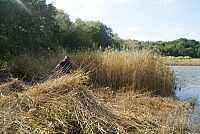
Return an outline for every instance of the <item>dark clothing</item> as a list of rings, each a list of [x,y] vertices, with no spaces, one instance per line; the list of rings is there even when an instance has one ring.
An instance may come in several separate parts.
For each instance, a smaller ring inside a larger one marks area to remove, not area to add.
[[[70,73],[70,71],[72,68],[73,67],[72,64],[69,59],[64,59],[66,60],[62,60],[59,64],[61,65],[61,69],[63,73]]]

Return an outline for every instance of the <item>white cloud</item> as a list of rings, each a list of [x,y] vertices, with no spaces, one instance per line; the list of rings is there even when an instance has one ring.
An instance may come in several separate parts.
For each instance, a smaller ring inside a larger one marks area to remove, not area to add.
[[[177,0],[159,0],[160,3],[172,3],[177,2]]]
[[[164,37],[161,39],[166,40],[173,40],[181,38],[185,38],[190,39],[200,40],[200,31],[198,30],[192,31],[188,31],[186,32],[184,28],[180,27],[178,27],[172,30],[168,29],[163,29],[163,31],[159,31],[163,33],[162,36]]]
[[[110,0],[111,1],[105,0],[47,0],[47,3],[52,2],[53,2],[54,6],[63,10],[67,12],[70,16],[72,20],[75,20],[77,18],[98,20],[101,15],[103,14],[105,9],[115,5],[124,4],[131,1],[131,0]],[[132,0],[132,1],[136,1],[134,0]]]
[[[149,41],[153,40],[152,35],[151,35],[147,33],[147,30],[146,30],[142,27],[126,27],[128,28],[123,28],[118,30],[117,32],[120,37],[124,39],[134,39],[144,41]]]
[[[141,27],[131,27],[129,28],[119,29],[117,32],[121,38],[126,39],[135,39],[145,41],[156,41],[160,40],[164,41],[173,40],[181,38],[185,38],[192,39],[200,40],[200,32],[199,30],[187,32],[185,32],[184,28],[180,27],[174,28],[176,29],[171,28],[167,28],[159,30],[156,30],[152,32],[147,29],[145,29]]]
[[[199,20],[200,18],[199,16],[194,16],[177,19],[176,20],[177,15],[176,13],[178,9],[176,9],[181,7],[177,7],[176,2],[178,2],[181,0],[143,0],[146,2],[150,2],[154,4],[160,5],[163,4],[163,8],[167,9],[167,14],[171,17],[172,17],[171,21],[166,21],[166,23],[154,26],[150,26],[145,28],[144,26],[134,27],[134,23],[132,24],[128,24],[128,26],[122,21],[120,21],[124,19],[126,21],[123,17],[120,19],[117,17],[113,18],[114,15],[115,17],[116,16],[113,9],[117,9],[123,4],[132,4],[135,2],[142,2],[139,0],[47,0],[48,3],[54,1],[54,6],[63,10],[69,14],[72,21],[74,21],[76,18],[80,18],[86,20],[99,20],[109,26],[113,29],[114,33],[118,33],[118,35],[122,38],[127,39],[150,40],[171,40],[183,37],[188,38],[195,39],[199,39],[200,41],[200,31],[188,31],[184,28],[182,28],[180,24],[196,20]],[[138,17],[136,14],[135,16],[131,16],[129,17],[133,17],[134,21],[135,22],[148,20],[152,16],[144,16],[142,15]],[[113,16],[108,16],[105,15],[109,12],[108,11],[112,12],[113,11]],[[180,27],[174,28],[175,25]],[[130,18],[127,19],[130,20]]]
[[[148,2],[153,3],[166,4],[172,4],[177,2],[179,0],[148,0]]]
[[[167,11],[167,13],[170,17],[175,18],[178,16],[177,13],[178,7],[176,6],[170,6]]]
[[[127,28],[123,28],[118,30],[117,32],[121,38],[127,39],[134,38],[135,38],[135,36],[142,32],[142,28],[140,27],[131,27]]]
[[[113,2],[120,3],[120,4],[129,2],[134,1],[136,0],[111,0],[111,2]]]
[[[72,20],[76,20],[74,19],[79,18],[88,19],[84,17],[92,18],[96,16],[93,15],[101,12],[99,12],[105,5],[106,0],[47,0],[47,2],[51,2],[53,1],[54,6],[65,11],[65,12],[69,13],[70,16]]]
[[[195,17],[185,18],[184,18],[177,20],[166,23],[156,26],[158,28],[164,28],[174,25],[178,25],[188,22],[193,21],[197,20],[196,21],[200,19],[200,16],[193,16]]]
[[[200,41],[200,31],[196,30],[197,31],[194,31],[190,33],[189,33],[185,36],[183,36],[183,37],[191,39],[195,39]]]
[[[170,34],[172,39],[176,39],[182,37],[183,35],[183,29],[179,27],[180,28],[174,28],[176,29],[172,30],[171,34]]]

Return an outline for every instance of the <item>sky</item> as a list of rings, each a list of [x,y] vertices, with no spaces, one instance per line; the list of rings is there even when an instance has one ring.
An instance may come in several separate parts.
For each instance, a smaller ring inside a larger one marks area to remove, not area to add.
[[[200,0],[47,0],[47,3],[53,3],[54,6],[65,11],[65,12],[69,14],[71,20],[74,21],[78,18],[80,18],[83,20],[88,20],[99,21],[103,23],[107,26],[112,28],[113,32],[118,34],[120,38],[127,39],[134,39],[142,41],[167,41],[176,39],[181,38],[195,39],[200,41]]]

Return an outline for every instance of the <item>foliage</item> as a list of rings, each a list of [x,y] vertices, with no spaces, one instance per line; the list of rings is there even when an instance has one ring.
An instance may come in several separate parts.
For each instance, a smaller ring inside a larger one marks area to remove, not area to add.
[[[195,58],[200,56],[198,50],[200,47],[200,43],[199,41],[184,39],[186,38],[180,38],[180,39],[172,41],[166,42],[161,42],[158,44],[156,44],[157,46],[161,51],[164,55],[171,56],[191,56],[189,57]]]
[[[119,39],[114,36],[112,29],[108,27],[102,23],[98,21],[82,21],[81,19],[77,19],[74,23],[70,20],[69,15],[63,11],[58,9],[51,4],[46,4],[46,0],[0,0],[0,37],[0,57],[8,59],[14,55],[18,55],[21,53],[25,53],[29,52],[36,53],[41,52],[48,49],[53,50],[57,50],[58,46],[71,49],[84,48],[86,47],[95,48],[111,46],[119,46]]]
[[[26,53],[28,52],[36,54],[46,50],[57,51],[60,46],[69,49],[73,50],[83,48],[89,48],[96,49],[100,47],[105,48],[109,46],[120,49],[122,48],[135,49],[135,48],[140,49],[148,48],[153,49],[158,49],[163,55],[170,56],[189,56],[193,58],[200,57],[200,42],[198,41],[181,38],[177,40],[165,42],[159,41],[154,42],[150,41],[126,40],[122,40],[118,35],[113,33],[112,29],[108,27],[104,24],[99,21],[85,21],[78,19],[74,22],[71,21],[68,14],[63,11],[58,9],[51,4],[46,4],[46,0],[0,0],[0,43],[0,57],[7,60],[11,58],[15,55],[19,55],[22,53]]]
[[[200,56],[200,43],[199,41],[184,39],[186,38],[181,38],[176,40],[170,41],[158,41],[154,42],[146,41],[147,42],[143,41],[131,40],[126,40],[124,41],[124,45],[125,47],[130,49],[135,48],[143,49],[144,48],[157,48],[161,53],[162,54],[166,56],[189,56],[193,58],[199,58]]]
[[[37,52],[39,50],[43,48],[47,49],[48,48],[53,48],[55,44],[54,38],[55,32],[55,25],[54,21],[55,21],[56,8],[50,4],[46,5],[45,0],[24,0],[20,1],[12,0],[1,0],[0,3],[0,7],[1,17],[0,15],[1,34],[0,32],[1,38],[0,37],[1,46],[0,53],[4,55],[14,55],[18,54],[23,51],[28,49],[31,51]]]

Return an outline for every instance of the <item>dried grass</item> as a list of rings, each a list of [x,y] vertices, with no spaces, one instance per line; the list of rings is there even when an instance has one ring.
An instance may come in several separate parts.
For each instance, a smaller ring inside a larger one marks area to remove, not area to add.
[[[189,125],[185,114],[189,111],[190,107],[188,103],[184,103],[177,101],[170,97],[166,97],[164,98],[159,96],[155,97],[156,96],[151,96],[149,92],[143,93],[132,91],[120,91],[116,93],[113,94],[112,90],[100,88],[99,89],[95,89],[94,92],[98,97],[98,98],[103,100],[105,102],[103,103],[108,103],[112,105],[114,109],[121,113],[123,117],[127,117],[131,120],[137,120],[138,124],[142,124],[144,127],[137,132],[142,133],[162,133],[166,134],[173,133],[189,133],[188,126]]]
[[[0,85],[0,97],[6,96],[11,94],[14,93],[19,92],[23,92],[25,90],[26,86],[23,81],[20,80],[16,78],[13,78],[9,80],[9,82],[4,83]]]
[[[88,75],[79,70],[69,75],[64,75],[60,78],[50,79],[42,83],[39,83],[33,86],[27,87],[23,93],[12,94],[8,96],[0,98],[0,133],[84,133],[88,134],[95,133],[114,133],[118,134],[133,133],[152,133],[160,131],[164,133],[173,132],[186,132],[186,130],[182,129],[182,125],[177,128],[174,125],[172,130],[172,125],[165,125],[166,121],[161,120],[165,120],[170,111],[173,113],[180,110],[185,110],[184,106],[180,103],[175,102],[171,99],[165,98],[152,98],[148,95],[136,94],[132,91],[125,93],[118,93],[114,96],[110,90],[103,91],[103,89],[95,90],[93,86],[87,86],[88,79]],[[160,112],[157,111],[161,108]]]
[[[138,50],[130,51],[122,50],[124,51],[114,50],[110,50],[100,51],[95,52],[78,52],[74,55],[72,55],[75,63],[87,71],[90,71],[90,78],[92,83],[100,86],[109,87],[113,89],[122,89],[122,88],[134,90],[142,90],[149,91],[153,94],[165,96],[170,96],[174,94],[174,92],[172,89],[174,82],[173,74],[170,68],[166,67],[160,55],[155,52],[148,50]]]
[[[162,61],[158,54],[148,50],[138,51],[130,51],[104,50],[106,51],[86,52],[79,52],[71,55],[76,66],[81,68],[85,71],[77,70],[71,74],[67,74],[57,78],[54,76],[35,84],[31,86],[26,85],[21,81],[14,78],[11,82],[0,85],[0,91],[4,94],[0,98],[0,133],[49,133],[83,133],[87,134],[106,133],[122,134],[131,133],[161,133],[165,134],[174,133],[188,133],[187,121],[183,113],[188,110],[188,106],[176,101],[172,98],[168,97],[156,97],[155,94],[167,96],[172,95],[173,77],[171,71]],[[31,73],[35,74],[49,67],[49,69],[56,65],[59,59],[58,55],[47,60],[40,58],[35,63]],[[23,57],[17,66],[29,72],[32,66],[25,67]],[[32,64],[32,60],[27,60],[30,66]],[[45,61],[43,66],[41,65],[42,59]]]
[[[151,92],[153,94],[165,96],[170,96],[175,93],[172,89],[174,82],[173,74],[170,68],[166,67],[160,55],[155,52],[148,50],[132,50],[130,51],[126,50],[120,51],[118,50],[109,49],[102,51],[103,50],[91,51],[78,51],[75,53],[70,53],[68,54],[71,58],[76,68],[81,68],[86,72],[90,72],[89,76],[90,78],[90,83],[106,87],[110,87],[114,90],[125,88],[125,89],[138,90],[143,90]],[[34,83],[48,78],[54,68],[64,56],[67,52],[61,51],[62,53],[58,54],[54,54],[47,56],[39,57],[35,57],[31,55],[22,55],[13,59],[13,63],[11,68],[11,72],[13,73],[14,77],[18,76],[19,77],[30,82]]]

